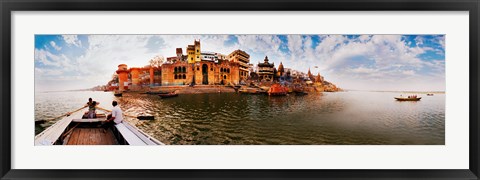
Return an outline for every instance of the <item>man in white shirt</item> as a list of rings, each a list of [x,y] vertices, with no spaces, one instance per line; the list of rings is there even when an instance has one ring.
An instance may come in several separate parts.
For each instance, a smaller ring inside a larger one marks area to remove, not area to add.
[[[103,132],[105,133],[107,129],[116,124],[122,123],[123,119],[123,113],[121,109],[116,105],[118,104],[115,100],[114,102],[113,100],[112,105],[113,106],[111,114],[107,116],[107,120],[105,122],[102,126],[104,128]]]

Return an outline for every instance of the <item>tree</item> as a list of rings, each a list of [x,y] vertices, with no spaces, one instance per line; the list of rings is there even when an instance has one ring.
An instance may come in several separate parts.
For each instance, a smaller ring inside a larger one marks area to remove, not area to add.
[[[163,64],[164,60],[164,57],[160,55],[158,55],[154,57],[149,61],[150,66],[153,67],[159,67]]]

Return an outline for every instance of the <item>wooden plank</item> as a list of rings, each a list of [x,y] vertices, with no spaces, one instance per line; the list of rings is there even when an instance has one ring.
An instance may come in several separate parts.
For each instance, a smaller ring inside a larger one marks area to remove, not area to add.
[[[100,133],[102,133],[101,130],[101,128],[95,128],[94,131],[94,139],[92,143],[93,144],[97,145],[101,145],[101,138],[102,138]]]
[[[88,129],[90,130],[89,137],[89,143],[87,144],[91,145],[95,145],[95,141],[96,137],[95,138],[96,134],[96,129],[94,128],[90,128],[92,129]]]
[[[112,144],[112,139],[110,135],[111,133],[110,129],[109,131],[108,129],[106,133],[103,133],[103,138],[105,141],[105,145],[109,145]]]
[[[72,122],[102,122],[106,120],[107,119],[96,118],[98,119],[73,119]]]
[[[75,140],[73,145],[77,145],[79,142],[81,138],[80,135],[81,137],[81,132],[80,128],[76,129],[75,130],[77,135],[76,142]]]
[[[92,134],[92,130],[90,128],[86,128],[84,129],[85,131],[85,140],[84,145],[90,145],[92,140],[91,136]]]
[[[86,138],[87,132],[86,132],[87,130],[83,128],[81,128],[80,131],[80,143],[79,141],[78,145],[84,145],[86,142]]]
[[[113,131],[109,130],[108,133],[108,138],[110,141],[110,145],[112,145],[116,144],[115,141],[115,137],[113,133]]]
[[[78,131],[79,130],[75,129],[72,131],[72,135],[71,133],[70,138],[68,142],[67,141],[67,145],[72,145],[76,144],[76,143],[78,139],[79,133],[78,135]]]

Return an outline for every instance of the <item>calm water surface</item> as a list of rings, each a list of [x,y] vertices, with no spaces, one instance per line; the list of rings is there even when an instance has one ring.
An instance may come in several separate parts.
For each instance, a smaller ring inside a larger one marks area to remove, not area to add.
[[[399,102],[392,99],[400,93],[382,92],[368,92],[356,91],[329,93],[314,93],[304,96],[291,95],[283,97],[271,97],[264,95],[248,95],[231,93],[215,94],[184,94],[174,98],[162,99],[154,95],[132,93],[126,94],[122,97],[116,97],[110,92],[76,91],[78,92],[59,92],[35,93],[35,116],[36,120],[53,118],[62,114],[79,108],[91,97],[102,104],[99,106],[111,109],[111,100],[117,100],[125,113],[132,115],[153,115],[157,118],[153,121],[139,121],[133,119],[129,120],[138,127],[166,144],[290,144],[294,145],[313,144],[445,144],[445,94],[436,94],[432,96],[422,95],[422,100],[417,102]],[[54,122],[43,124],[35,127],[37,134]]]

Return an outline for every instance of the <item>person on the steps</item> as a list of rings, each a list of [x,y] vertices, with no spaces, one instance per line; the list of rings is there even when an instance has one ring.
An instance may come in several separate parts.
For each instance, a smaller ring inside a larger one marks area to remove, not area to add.
[[[101,127],[105,128],[104,129],[103,131],[104,133],[107,132],[108,128],[112,127],[113,125],[122,123],[123,119],[123,114],[122,110],[116,105],[118,104],[117,101],[113,101],[112,104],[113,108],[112,109],[111,115],[110,113],[107,117],[107,119],[105,122]]]
[[[96,105],[100,104],[101,103],[92,100],[92,98],[89,98],[89,100],[84,107],[87,107],[88,105],[89,110],[86,114],[86,115],[83,116],[84,120],[86,118],[91,119],[96,118]]]

